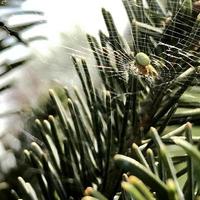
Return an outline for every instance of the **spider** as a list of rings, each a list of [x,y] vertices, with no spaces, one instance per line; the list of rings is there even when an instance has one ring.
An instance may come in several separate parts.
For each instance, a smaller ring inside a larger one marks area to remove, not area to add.
[[[137,68],[138,72],[140,75],[149,76],[154,78],[158,77],[158,73],[154,67],[150,64],[151,62],[150,58],[149,57],[149,56],[142,52],[140,52],[136,54],[135,59],[135,67]]]

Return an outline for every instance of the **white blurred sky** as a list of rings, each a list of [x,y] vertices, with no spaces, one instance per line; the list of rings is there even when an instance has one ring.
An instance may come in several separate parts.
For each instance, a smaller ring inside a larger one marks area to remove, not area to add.
[[[120,30],[120,32],[124,30],[126,24],[127,18],[126,14],[123,8],[121,0],[58,0],[54,1],[50,0],[28,0],[24,3],[23,8],[40,10],[44,11],[49,23],[49,31],[50,35],[55,33],[59,31],[70,31],[75,25],[80,24],[85,31],[93,34],[97,33],[100,28],[102,29],[105,28],[104,22],[102,18],[101,12],[101,8],[104,7],[112,12],[113,16],[116,20],[115,21]]]

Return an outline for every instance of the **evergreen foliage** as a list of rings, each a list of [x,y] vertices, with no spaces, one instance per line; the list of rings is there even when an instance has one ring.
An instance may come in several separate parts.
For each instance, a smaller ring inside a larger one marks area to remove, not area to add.
[[[48,119],[37,119],[36,124],[41,135],[43,147],[34,142],[28,150],[24,150],[25,157],[30,166],[28,170],[30,179],[25,181],[22,177],[18,178],[19,187],[11,189],[15,199],[33,200],[44,199],[50,200],[59,199],[81,199],[90,200],[123,199],[127,200],[160,199],[168,200],[189,199],[200,199],[199,174],[200,155],[199,150],[192,145],[198,144],[200,138],[192,134],[192,123],[197,126],[200,114],[198,102],[188,100],[187,95],[194,96],[193,90],[199,90],[199,50],[198,46],[199,18],[198,1],[186,0],[182,2],[178,1],[168,0],[165,5],[158,1],[147,1],[148,7],[140,1],[128,0],[123,0],[130,22],[131,30],[131,36],[128,41],[119,34],[109,11],[101,9],[109,35],[99,31],[100,44],[94,36],[86,35],[94,55],[102,82],[98,87],[94,85],[86,60],[72,57],[73,64],[81,81],[82,86],[81,90],[76,88],[71,93],[65,86],[65,99],[61,101],[58,94],[52,89],[48,90],[52,102],[47,102],[56,110],[57,116],[48,115]],[[169,125],[176,125],[175,129],[169,131]],[[174,153],[173,149],[178,152]]]

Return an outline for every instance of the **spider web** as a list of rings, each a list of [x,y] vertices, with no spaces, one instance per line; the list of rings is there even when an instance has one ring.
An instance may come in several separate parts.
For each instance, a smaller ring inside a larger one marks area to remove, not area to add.
[[[199,33],[200,29],[198,16],[199,12],[198,6],[198,2],[194,3],[193,7],[191,11],[186,6],[186,1],[184,1],[177,3],[177,1],[167,1],[166,4],[168,4],[167,8],[164,12],[156,1],[134,1],[128,1],[132,3],[126,5],[128,13],[131,16],[130,12],[135,11],[132,19],[129,17],[133,24],[132,33],[137,38],[133,38],[133,52],[144,52],[151,57],[152,64],[159,73],[159,80],[154,84],[160,87],[162,82],[166,83],[172,81],[176,78],[182,73],[187,70],[191,67],[197,67],[199,64]],[[156,19],[160,14],[161,20],[156,20],[152,15],[151,19],[146,15],[151,12],[156,12]],[[198,76],[196,71],[195,75],[197,80]]]
[[[119,51],[114,44],[120,45],[119,39],[113,36],[112,38],[107,38],[106,50],[109,54],[109,58],[112,65],[117,63],[121,66],[116,70],[109,66],[97,62],[97,65],[90,65],[91,68],[98,68],[99,71],[106,71],[110,74],[110,78],[116,77],[127,85],[127,77],[130,71],[130,63],[133,63],[136,53],[143,52],[149,56],[151,61],[151,65],[155,68],[159,75],[155,80],[148,76],[143,77],[145,78],[150,86],[158,89],[170,83],[178,84],[181,85],[183,76],[189,80],[190,78],[194,79],[190,85],[198,85],[199,74],[197,66],[199,65],[199,18],[198,20],[199,8],[198,1],[195,2],[191,11],[184,0],[180,1],[168,0],[169,1],[135,0],[123,0],[124,6],[126,9],[130,23],[130,33],[127,37],[125,43],[129,43],[123,50]],[[64,48],[68,49],[76,54],[82,55],[87,58],[88,54],[95,53],[101,54],[106,49],[103,47],[95,48],[96,52],[92,49],[85,47],[81,50],[71,49],[66,46]],[[137,73],[137,68],[134,66],[134,73]],[[104,36],[107,37],[106,33]]]

